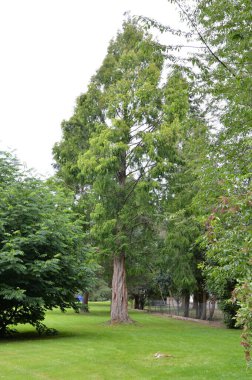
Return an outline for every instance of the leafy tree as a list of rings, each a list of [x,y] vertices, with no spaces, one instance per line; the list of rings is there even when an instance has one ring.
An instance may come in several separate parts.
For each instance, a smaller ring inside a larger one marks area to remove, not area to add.
[[[199,1],[197,5],[196,21],[201,30],[201,34],[208,47],[207,51],[197,56],[197,61],[202,70],[200,78],[202,93],[208,101],[210,123],[215,118],[219,123],[218,130],[213,139],[213,144],[201,183],[201,192],[199,200],[205,206],[208,212],[207,227],[204,244],[207,249],[207,261],[204,268],[206,273],[209,287],[223,302],[224,311],[230,315],[229,321],[236,321],[231,319],[237,311],[237,303],[231,304],[232,290],[242,283],[250,283],[251,263],[251,241],[250,237],[251,229],[251,110],[252,99],[250,89],[252,85],[251,76],[251,25],[250,21],[252,8],[250,1]],[[245,309],[249,308],[249,303],[241,305]],[[236,299],[239,303],[238,291]],[[250,326],[252,321],[247,321]]]
[[[158,89],[161,73],[163,60],[162,53],[154,42],[132,23],[125,23],[123,32],[118,34],[116,40],[111,42],[107,55],[101,67],[92,79],[90,86],[90,91],[99,90],[105,122],[96,124],[89,140],[89,148],[79,159],[79,167],[91,187],[96,204],[92,216],[94,224],[91,231],[104,251],[113,253],[113,269],[111,319],[112,323],[129,321],[127,306],[128,301],[127,292],[125,261],[126,255],[130,255],[132,240],[137,225],[148,223],[148,214],[153,205],[149,204],[152,200],[151,191],[155,190],[156,182],[152,180],[156,157],[155,145],[151,146],[155,132],[150,131],[158,127],[157,119],[160,106],[160,93]]]
[[[165,173],[169,172],[177,159],[177,130],[179,129],[180,117],[184,112],[183,96],[174,97],[172,87],[174,80],[162,85],[162,77],[164,60],[162,47],[132,21],[128,21],[123,24],[123,29],[110,44],[107,55],[101,67],[93,77],[85,96],[85,105],[94,104],[94,108],[87,106],[77,108],[79,120],[82,116],[82,127],[88,134],[83,146],[75,150],[76,144],[71,145],[71,138],[63,125],[63,141],[55,147],[55,157],[61,173],[66,169],[68,174],[67,161],[72,168],[76,163],[77,173],[74,180],[82,183],[82,195],[91,205],[88,220],[90,224],[90,237],[99,247],[100,252],[113,259],[112,301],[111,316],[112,322],[129,322],[127,307],[127,294],[125,260],[135,262],[132,258],[144,252],[143,238],[149,234],[155,221],[155,215],[165,183]],[[67,152],[71,155],[73,149],[75,157],[72,162]],[[175,112],[179,115],[172,117]]]
[[[80,95],[76,101],[76,105],[73,116],[68,120],[64,120],[61,125],[63,138],[60,142],[55,144],[53,148],[53,152],[55,161],[54,166],[57,171],[57,178],[61,180],[63,184],[74,192],[75,201],[74,204],[74,209],[82,223],[84,231],[88,231],[90,227],[90,215],[92,211],[94,200],[89,187],[85,182],[78,165],[78,161],[79,155],[88,149],[90,134],[96,123],[102,122],[104,118],[100,104],[100,100],[97,95],[97,91],[92,90],[92,96],[88,93]],[[83,292],[83,300],[82,311],[88,311],[89,292],[95,287],[98,279],[102,263],[100,255],[91,254],[89,269],[91,270],[90,275],[89,287]],[[88,233],[86,235],[86,242],[91,246],[96,247],[95,238]]]
[[[231,318],[237,311],[237,304],[242,307],[238,312],[238,323],[244,327],[243,337],[247,363],[251,363],[250,355],[251,345],[251,325],[252,317],[250,308],[251,300],[246,289],[250,289],[251,279],[251,139],[251,122],[252,118],[251,107],[252,102],[251,89],[252,85],[251,68],[252,59],[251,50],[251,12],[252,8],[250,0],[229,0],[225,1],[209,0],[196,1],[193,9],[176,0],[176,3],[204,48],[201,52],[193,54],[193,62],[200,70],[197,74],[199,96],[204,100],[205,109],[209,122],[215,130],[212,146],[205,164],[198,201],[207,216],[206,226],[207,230],[204,241],[207,262],[204,268],[207,279],[208,287],[222,299],[225,310],[229,309]],[[231,297],[233,289],[236,297]],[[235,302],[232,310],[231,300]]]
[[[83,234],[82,229],[71,209],[71,200],[55,185],[47,184],[27,174],[23,173],[16,160],[7,154],[1,152],[0,161],[0,195],[1,199],[0,214],[0,335],[8,334],[9,326],[21,323],[29,323],[36,327],[39,333],[52,331],[47,329],[42,323],[46,310],[58,307],[63,311],[68,307],[73,307],[77,312],[78,308],[75,295],[82,287],[87,286],[86,277],[87,267],[85,261],[86,249],[83,243]]]
[[[206,291],[202,274],[197,265],[203,260],[204,255],[197,242],[199,238],[203,233],[203,229],[197,218],[198,209],[194,207],[193,201],[199,190],[198,181],[208,146],[207,128],[199,116],[201,112],[189,96],[191,89],[187,80],[182,76],[181,72],[177,71],[175,77],[177,90],[180,94],[183,87],[185,94],[183,102],[187,104],[187,113],[181,120],[181,125],[178,140],[180,163],[174,166],[172,171],[169,176],[167,191],[163,206],[164,219],[166,232],[164,249],[163,250],[162,271],[166,270],[171,279],[170,290],[172,294],[183,298],[185,307],[184,311],[186,316],[188,316],[190,295],[194,293],[198,311],[197,316],[206,319],[206,310],[199,311],[199,305],[203,306],[206,302]]]
[[[181,0],[170,0],[179,8],[183,20],[187,21],[190,31],[184,35],[191,40],[200,42],[201,46],[197,46],[190,57],[180,56],[177,61],[184,67],[186,61],[195,67],[194,78],[197,82],[197,89],[196,94],[201,103],[201,107],[214,132],[212,136],[212,144],[202,170],[200,191],[197,197],[197,204],[205,218],[207,232],[205,236],[204,245],[207,262],[204,268],[207,276],[208,287],[220,297],[224,297],[230,307],[231,295],[231,290],[238,286],[235,299],[242,307],[238,314],[240,323],[245,326],[246,331],[250,331],[246,339],[246,360],[250,357],[249,351],[251,347],[251,318],[249,294],[244,289],[250,289],[251,277],[251,241],[250,237],[251,225],[251,107],[252,100],[251,95],[251,34],[251,0],[201,0],[192,2],[188,4]],[[177,35],[182,35],[182,31],[175,31],[152,20],[145,19],[148,25],[158,26],[161,31],[171,32]],[[241,297],[239,302],[239,293]]]

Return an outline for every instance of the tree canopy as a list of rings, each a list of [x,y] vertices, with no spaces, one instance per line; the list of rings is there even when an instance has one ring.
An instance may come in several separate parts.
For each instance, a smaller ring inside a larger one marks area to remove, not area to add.
[[[195,84],[195,98],[201,101],[200,109],[201,114],[208,124],[211,135],[210,143],[208,149],[198,182],[199,190],[194,200],[194,204],[200,215],[200,220],[205,226],[206,232],[202,238],[202,246],[205,252],[205,262],[202,266],[206,281],[206,287],[219,298],[223,300],[224,311],[234,308],[229,322],[234,324],[236,315],[237,323],[244,326],[243,343],[246,353],[246,357],[250,362],[252,320],[251,311],[251,257],[251,124],[252,117],[251,110],[252,99],[251,94],[251,38],[252,34],[251,21],[251,0],[231,0],[225,1],[211,0],[201,0],[192,2],[188,4],[179,0],[173,0],[190,29],[187,37],[190,42],[200,41],[200,49],[196,49],[186,60],[180,59],[179,64],[188,72]],[[189,63],[185,69],[185,60]],[[196,69],[188,71],[188,67]],[[161,30],[169,31],[168,27]],[[237,306],[240,307],[237,314]]]
[[[0,334],[5,335],[9,330],[9,326],[21,323],[29,323],[35,326],[40,333],[48,331],[41,322],[44,318],[46,310],[59,306],[62,311],[71,306],[77,311],[76,293],[87,285],[87,279],[86,248],[84,244],[83,231],[72,210],[71,199],[54,184],[45,183],[22,171],[17,160],[10,155],[2,152],[0,158],[0,195],[1,199],[0,214]]]
[[[104,253],[112,254],[114,258],[114,272],[112,286],[112,321],[128,321],[127,306],[127,294],[125,274],[125,258],[130,256],[139,249],[144,251],[144,245],[140,244],[149,228],[149,234],[156,222],[154,216],[161,198],[163,190],[167,187],[167,178],[173,167],[180,159],[178,153],[178,139],[181,121],[186,117],[188,110],[188,96],[186,86],[181,75],[175,72],[163,81],[164,54],[162,46],[134,22],[128,21],[123,24],[123,29],[111,43],[103,63],[91,80],[88,90],[82,97],[84,101],[81,106],[77,105],[75,113],[70,123],[79,115],[72,138],[68,139],[67,122],[63,124],[63,140],[55,146],[55,157],[59,167],[59,174],[67,181],[70,166],[76,165],[78,173],[74,180],[83,184],[83,194],[94,204],[90,214],[90,232]],[[72,144],[73,140],[79,135],[78,122],[82,124],[82,136],[87,132],[85,141]],[[66,152],[73,150],[74,160],[66,156]],[[94,104],[94,108],[90,108],[90,104]]]

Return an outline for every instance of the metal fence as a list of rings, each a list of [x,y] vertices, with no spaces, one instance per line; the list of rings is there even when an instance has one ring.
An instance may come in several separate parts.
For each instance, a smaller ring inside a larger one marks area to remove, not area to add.
[[[185,307],[185,306],[181,300],[169,299],[165,301],[159,300],[154,300],[150,301],[145,307],[147,311],[151,312],[162,313],[170,315],[193,318],[194,319],[203,319],[217,321],[223,321],[223,313],[218,307],[217,301],[214,306],[211,301],[209,301],[205,304],[198,304],[196,308],[192,301],[189,304],[189,309]],[[202,311],[205,308],[204,318],[202,318],[203,314]],[[213,313],[213,306],[215,311]]]

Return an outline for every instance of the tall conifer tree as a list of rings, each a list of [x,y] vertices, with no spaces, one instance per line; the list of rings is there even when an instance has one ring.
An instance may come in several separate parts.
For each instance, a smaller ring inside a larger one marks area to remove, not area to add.
[[[113,257],[112,303],[111,312],[112,323],[129,321],[127,306],[128,301],[125,262],[126,258],[133,254],[132,245],[140,226],[147,226],[152,223],[163,188],[167,186],[165,175],[178,160],[177,149],[177,137],[180,126],[180,119],[176,113],[183,114],[185,105],[178,101],[179,93],[173,96],[172,83],[163,85],[162,78],[164,61],[163,48],[147,33],[132,21],[128,21],[123,24],[123,29],[109,45],[108,52],[100,68],[92,78],[81,107],[77,107],[68,129],[68,123],[63,125],[63,139],[55,148],[55,157],[62,175],[66,177],[71,172],[71,177],[81,183],[83,198],[87,196],[92,206],[89,218],[90,226],[90,235],[99,247],[100,251]],[[87,132],[84,144],[77,142],[79,130],[77,125],[80,120],[82,125],[82,130]],[[70,131],[73,120],[77,138],[74,142]],[[71,150],[73,159],[71,164]],[[180,109],[175,108],[179,105]]]

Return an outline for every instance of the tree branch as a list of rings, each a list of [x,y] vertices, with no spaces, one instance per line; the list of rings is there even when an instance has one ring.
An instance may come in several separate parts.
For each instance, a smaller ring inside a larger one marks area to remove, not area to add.
[[[174,3],[179,7],[182,12],[186,17],[190,23],[196,31],[200,39],[210,53],[215,59],[217,61],[227,70],[235,77],[236,77],[236,75],[230,67],[217,56],[208,44],[206,40],[202,34],[198,29],[196,24],[193,19],[192,19],[188,13],[181,5],[178,0],[174,0]]]

